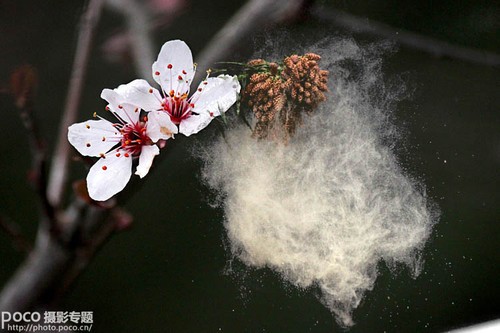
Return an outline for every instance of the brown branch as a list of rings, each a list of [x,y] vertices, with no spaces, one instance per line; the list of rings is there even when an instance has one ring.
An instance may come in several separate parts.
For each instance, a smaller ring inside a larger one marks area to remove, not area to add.
[[[80,239],[74,242],[75,234],[85,226],[104,221],[110,209],[84,204],[77,198],[74,202],[78,212],[72,215],[69,221],[59,215],[55,217],[54,208],[60,205],[66,181],[69,155],[71,151],[67,138],[67,127],[76,120],[92,42],[102,7],[103,0],[90,0],[81,20],[78,40],[69,89],[55,153],[52,163],[52,167],[48,185],[45,181],[45,153],[33,117],[32,106],[29,99],[17,98],[16,103],[21,110],[22,119],[30,135],[30,141],[35,157],[34,161],[37,181],[41,198],[45,198],[43,204],[49,212],[40,218],[39,228],[34,248],[26,260],[18,269],[5,286],[0,295],[0,310],[5,311],[25,311],[41,304],[50,303],[54,296],[59,294],[58,290],[66,284],[60,282],[69,274],[76,261],[76,254],[88,245]],[[62,229],[56,233],[52,231],[57,224]],[[105,242],[105,238],[96,238]],[[86,235],[91,238],[94,234]],[[19,87],[25,87],[19,83]]]
[[[56,149],[53,157],[52,162],[48,186],[48,198],[51,204],[56,208],[60,205],[66,182],[69,157],[71,152],[71,148],[67,139],[67,127],[76,121],[82,93],[82,89],[85,77],[92,44],[93,39],[102,9],[103,0],[90,0],[86,9],[82,16],[75,55],[63,117],[61,121]]]
[[[205,75],[205,71],[216,62],[221,60],[229,54],[248,37],[263,29],[284,21],[298,17],[310,3],[312,1],[306,0],[250,0],[237,12],[215,36],[210,41],[198,57],[198,66],[195,81],[201,80]]]
[[[485,51],[462,47],[438,40],[433,38],[427,37],[401,29],[398,29],[382,23],[358,17],[336,10],[317,5],[311,12],[313,17],[351,31],[360,33],[364,33],[393,40],[405,46],[435,55],[439,57],[447,57],[480,64],[492,66],[500,66],[500,56],[494,53]]]
[[[63,229],[59,235],[55,235],[47,230],[46,224],[41,222],[34,250],[5,286],[0,296],[0,311],[22,312],[44,304],[49,304],[63,294],[84,269],[100,247],[105,243],[114,232],[129,224],[123,216],[108,218],[112,211],[111,207],[99,207],[76,198],[63,216],[57,216]],[[64,116],[61,125],[56,152],[53,160],[48,191],[50,202],[57,208],[60,204],[66,180],[68,157],[70,148],[66,138],[68,125],[75,122],[93,34],[101,8],[102,0],[91,0],[83,16],[78,44]],[[201,69],[219,59],[238,44],[242,39],[264,26],[275,24],[299,13],[306,0],[252,0],[230,20],[226,26],[217,34],[201,57]]]
[[[135,69],[139,76],[145,79],[149,79],[151,76],[151,65],[154,60],[154,48],[153,39],[151,35],[151,27],[152,17],[144,4],[133,0],[106,0],[106,4],[124,16],[128,28],[128,32],[130,39],[130,45],[133,57]]]
[[[101,225],[98,230],[89,234],[80,234],[77,242],[68,241],[76,236],[73,234],[81,229],[74,229],[68,234],[63,234],[58,238],[41,225],[39,229],[35,246],[28,258],[18,269],[4,287],[0,296],[0,311],[21,312],[27,311],[41,305],[51,305],[54,301],[69,285],[68,281],[72,281],[76,278],[75,271],[75,266],[82,265],[82,258],[84,266],[95,255],[96,251],[109,237],[116,228],[105,228],[108,224],[106,220],[110,210],[79,203],[77,208],[78,212],[71,223],[80,226]],[[104,227],[105,232],[106,237],[100,236]],[[85,242],[90,238],[94,242]],[[81,266],[77,271],[82,272]],[[87,255],[82,256],[82,252]]]
[[[47,186],[47,163],[45,141],[40,132],[34,109],[34,97],[38,81],[37,73],[34,67],[30,65],[23,65],[14,70],[10,78],[10,92],[14,99],[16,107],[19,109],[19,114],[27,133],[32,159],[32,166],[29,175],[29,179],[36,191],[45,217],[44,221],[49,223],[48,227],[51,232],[57,232],[57,225],[54,217],[55,213],[53,207],[48,201],[46,192]]]
[[[88,230],[84,237],[76,243],[85,245],[77,247],[75,259],[73,263],[63,279],[57,292],[54,296],[54,302],[63,297],[79,277],[87,268],[92,259],[107,241],[116,233],[123,230],[131,224],[132,220],[131,216],[124,212],[119,208],[115,207],[107,212],[106,216],[106,220],[102,221],[100,217],[101,211],[96,210],[90,211],[86,219],[91,223],[87,223],[87,229],[92,229],[91,237],[89,237]]]

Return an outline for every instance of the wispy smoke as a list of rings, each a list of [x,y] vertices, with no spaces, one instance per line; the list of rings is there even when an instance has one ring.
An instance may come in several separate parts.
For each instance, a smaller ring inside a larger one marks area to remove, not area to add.
[[[214,143],[204,156],[206,164],[202,174],[208,185],[220,194],[220,204],[225,212],[225,225],[233,256],[252,267],[268,267],[280,273],[284,279],[300,288],[317,287],[321,292],[321,300],[335,315],[338,322],[344,326],[353,325],[352,314],[366,292],[372,289],[378,274],[377,267],[383,260],[391,269],[400,264],[407,266],[413,276],[417,276],[421,266],[420,253],[431,232],[435,217],[422,191],[401,169],[389,144],[397,132],[387,119],[391,108],[404,92],[400,84],[390,88],[382,81],[380,55],[387,47],[383,45],[360,47],[352,40],[335,40],[307,49],[322,55],[321,65],[330,71],[330,97],[314,115],[306,118],[293,140],[286,146],[250,138],[249,128],[242,126],[236,126],[226,131],[225,138]]]

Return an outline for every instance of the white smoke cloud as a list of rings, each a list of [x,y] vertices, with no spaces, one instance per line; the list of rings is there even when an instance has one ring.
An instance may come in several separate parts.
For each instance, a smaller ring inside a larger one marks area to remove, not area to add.
[[[435,217],[424,194],[401,169],[390,146],[398,131],[389,122],[391,108],[404,92],[401,85],[389,89],[382,79],[380,53],[388,48],[384,45],[361,47],[351,40],[338,40],[321,43],[312,49],[322,56],[321,66],[330,70],[330,97],[312,117],[305,117],[305,122],[288,146],[251,139],[248,127],[238,125],[226,131],[225,138],[215,142],[204,155],[205,165],[202,176],[208,185],[220,194],[220,204],[225,213],[225,225],[232,255],[249,266],[257,268],[268,267],[280,273],[285,280],[300,288],[317,287],[321,292],[321,301],[335,316],[338,323],[344,326],[353,326],[352,314],[366,292],[372,289],[378,274],[377,265],[384,261],[391,269],[400,264],[406,265],[413,276],[417,276],[421,266],[420,253],[431,232]]]

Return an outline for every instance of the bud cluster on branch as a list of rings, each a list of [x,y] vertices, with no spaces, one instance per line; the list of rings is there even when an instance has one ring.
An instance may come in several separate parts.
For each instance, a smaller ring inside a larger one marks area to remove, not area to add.
[[[242,93],[242,103],[252,111],[256,121],[252,134],[255,138],[262,139],[266,138],[286,143],[294,133],[302,121],[302,113],[311,114],[321,102],[326,99],[325,94],[327,90],[328,71],[320,69],[318,62],[321,58],[318,54],[308,53],[302,56],[294,55],[285,58],[280,65],[260,59],[254,59],[247,63],[250,68],[254,68],[255,72],[249,75],[248,83]]]

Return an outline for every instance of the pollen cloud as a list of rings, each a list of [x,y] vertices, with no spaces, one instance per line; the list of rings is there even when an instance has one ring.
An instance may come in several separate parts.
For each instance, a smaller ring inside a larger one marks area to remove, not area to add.
[[[330,71],[329,97],[311,117],[305,117],[303,126],[298,129],[294,138],[285,146],[252,138],[248,127],[236,125],[226,131],[225,138],[217,141],[202,155],[205,162],[202,179],[219,194],[218,203],[225,213],[225,227],[233,256],[249,266],[257,268],[267,267],[280,273],[285,280],[300,288],[318,288],[320,300],[334,315],[339,324],[346,327],[353,325],[353,311],[360,303],[365,293],[373,288],[378,274],[377,266],[383,263],[396,272],[396,267],[405,266],[413,278],[418,276],[422,263],[420,254],[431,232],[436,216],[419,185],[404,173],[387,142],[393,142],[399,131],[387,120],[396,101],[405,94],[400,84],[391,85],[382,80],[380,58],[387,48],[383,45],[360,46],[350,40],[336,40],[322,43],[307,50],[322,55],[322,67]]]

